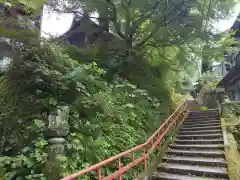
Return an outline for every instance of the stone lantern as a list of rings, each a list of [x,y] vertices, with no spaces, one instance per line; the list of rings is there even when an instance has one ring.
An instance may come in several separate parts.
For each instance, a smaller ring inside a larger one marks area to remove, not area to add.
[[[49,143],[48,150],[48,159],[44,168],[44,172],[45,176],[49,179],[54,180],[60,179],[62,172],[61,163],[58,158],[59,155],[64,157],[65,153],[64,146],[65,139],[69,130],[68,122],[69,114],[69,107],[63,104],[58,106],[55,110],[50,113],[48,117],[49,123],[48,127],[45,132],[45,135]]]

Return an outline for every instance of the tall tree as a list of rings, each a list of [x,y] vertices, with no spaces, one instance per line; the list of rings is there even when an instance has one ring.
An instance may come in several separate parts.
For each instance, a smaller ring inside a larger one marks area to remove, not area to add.
[[[62,3],[57,0],[52,0],[49,4],[56,10],[69,12],[80,8],[88,12],[93,12],[99,15],[98,17],[91,17],[99,20],[100,24],[121,40],[121,47],[117,46],[113,51],[112,44],[104,47],[111,47],[111,55],[107,63],[111,73],[118,73],[127,78],[132,80],[140,86],[147,86],[159,88],[158,82],[167,81],[171,77],[173,87],[177,80],[180,84],[191,74],[198,71],[198,63],[196,59],[203,58],[202,54],[206,55],[209,48],[204,48],[219,38],[211,32],[212,26],[212,20],[217,19],[224,18],[234,5],[234,0],[232,0],[227,3],[223,0],[183,0],[179,1],[171,0],[152,0],[148,1],[130,0],[101,0],[97,1],[93,0],[69,0],[68,3]],[[218,57],[223,55],[222,51],[219,46],[211,49],[218,52]]]

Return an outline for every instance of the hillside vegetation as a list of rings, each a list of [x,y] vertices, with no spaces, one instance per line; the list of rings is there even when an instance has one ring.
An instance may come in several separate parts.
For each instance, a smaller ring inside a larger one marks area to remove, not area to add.
[[[136,145],[144,142],[149,136],[171,112],[172,108],[176,107],[177,103],[181,103],[181,96],[172,92],[171,98],[164,102],[148,95],[147,91],[139,89],[134,85],[119,77],[115,77],[114,81],[110,83],[105,80],[105,71],[97,67],[95,63],[85,65],[69,58],[58,45],[50,44],[45,44],[42,48],[37,51],[25,55],[21,61],[14,61],[13,65],[1,79],[1,85],[0,100],[2,105],[0,109],[1,119],[1,154],[0,163],[3,168],[6,179],[31,179],[43,177],[42,169],[47,156],[46,151],[47,142],[44,138],[44,130],[48,124],[47,115],[57,104],[64,102],[70,106],[70,117],[68,122],[70,127],[70,131],[67,137],[67,159],[62,159],[67,173],[71,173],[89,166],[89,165],[128,149]]]
[[[212,21],[226,16],[234,5],[234,1],[219,0],[215,1],[208,0],[204,1],[190,0],[178,2],[174,0],[153,0],[149,1],[127,0],[70,0],[66,1],[52,0],[47,3],[50,8],[62,12],[70,12],[82,10],[84,17],[91,18],[91,13],[98,13],[100,18],[96,18],[105,30],[117,39],[117,44],[115,41],[91,43],[80,49],[59,41],[54,38],[47,40],[39,38],[37,30],[9,28],[17,26],[26,27],[26,22],[19,22],[17,17],[11,18],[3,16],[0,26],[0,37],[6,37],[9,49],[16,54],[6,71],[0,74],[0,173],[8,180],[22,180],[29,179],[43,180],[47,178],[44,174],[48,156],[48,142],[45,136],[45,132],[49,124],[47,116],[61,104],[69,105],[70,113],[68,120],[69,130],[66,140],[66,156],[58,156],[63,169],[54,172],[55,177],[48,178],[50,180],[56,180],[63,176],[76,172],[104,159],[144,142],[174,110],[186,97],[193,87],[193,83],[199,76],[200,62],[224,61],[224,55],[232,49],[231,45],[233,41],[229,33],[212,34]],[[24,10],[31,14],[30,20],[38,18],[41,13],[44,1],[22,0],[11,0],[8,5],[10,9],[20,3],[24,4]],[[105,166],[102,170],[103,175],[109,174],[115,166]],[[130,172],[124,175],[124,179],[132,179],[133,175]],[[142,171],[141,167],[137,167],[134,173]],[[90,175],[79,179],[88,179],[95,174]],[[121,163],[125,163],[129,160],[125,160]]]

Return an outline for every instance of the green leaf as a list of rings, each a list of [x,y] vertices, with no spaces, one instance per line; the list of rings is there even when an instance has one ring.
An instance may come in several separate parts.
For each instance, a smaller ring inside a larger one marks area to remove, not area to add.
[[[49,104],[55,106],[57,105],[57,99],[53,97],[50,97],[48,100]]]
[[[129,103],[124,106],[128,108],[133,108],[134,106],[135,105]]]
[[[67,157],[62,155],[58,155],[57,158],[59,161],[63,163],[64,162],[66,162],[67,158]]]
[[[41,148],[42,148],[48,144],[49,143],[45,140],[43,139],[39,141],[35,144],[36,147]]]
[[[40,129],[44,127],[45,125],[43,121],[41,120],[35,119],[34,122],[35,125]]]
[[[25,5],[23,6],[36,10],[42,7],[45,1],[46,0],[18,0],[20,4],[21,3]]]

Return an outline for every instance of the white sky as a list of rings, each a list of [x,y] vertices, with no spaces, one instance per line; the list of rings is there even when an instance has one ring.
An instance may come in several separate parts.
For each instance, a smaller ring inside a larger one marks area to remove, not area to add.
[[[61,35],[67,31],[70,27],[72,22],[73,16],[73,14],[64,14],[49,12],[50,11],[46,8],[44,8],[43,14],[42,25],[41,30],[42,28],[42,36],[47,38],[50,35],[57,36]],[[233,11],[234,12],[231,18],[227,20],[222,20],[213,25],[215,26],[215,28],[219,30],[217,31],[224,31],[230,28],[233,24],[236,18],[240,11],[240,2],[235,8]]]
[[[240,12],[240,3],[238,3],[235,7],[233,11],[232,17],[230,19],[222,20],[218,22],[217,21],[215,25],[214,25],[216,29],[218,29],[220,31],[224,31],[228,29],[232,26],[235,21],[236,18]]]
[[[57,36],[62,34],[66,32],[70,27],[72,23],[73,15],[73,14],[54,13],[49,11],[45,6],[43,11],[42,24],[41,26],[42,36],[47,38],[50,35]]]

